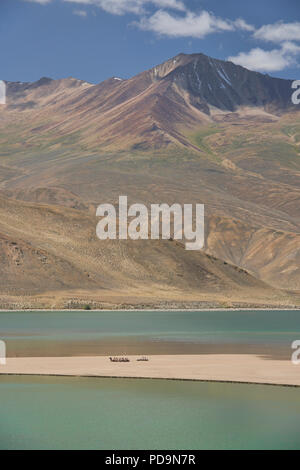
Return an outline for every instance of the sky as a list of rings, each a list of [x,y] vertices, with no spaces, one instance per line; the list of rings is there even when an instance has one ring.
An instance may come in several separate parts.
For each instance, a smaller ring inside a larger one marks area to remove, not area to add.
[[[163,62],[180,53],[203,53],[213,57],[234,62],[253,70],[283,78],[300,79],[300,0],[253,0],[249,1],[233,0],[0,0],[0,34],[1,46],[0,79],[10,81],[35,81],[45,76],[57,79],[71,76],[92,83],[98,83],[110,77],[128,78]]]

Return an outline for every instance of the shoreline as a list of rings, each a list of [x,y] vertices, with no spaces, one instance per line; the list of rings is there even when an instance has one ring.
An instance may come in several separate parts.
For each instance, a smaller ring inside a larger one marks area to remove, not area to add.
[[[216,354],[212,355],[171,355],[149,356],[149,362],[138,362],[137,359],[141,356],[127,356],[131,361],[127,363],[111,363],[108,357],[102,356],[78,357],[8,358],[6,366],[0,364],[0,376],[38,376],[115,378],[177,380],[184,380],[206,382],[232,383],[300,387],[300,369],[288,360],[268,360],[256,355],[233,355]]]
[[[232,311],[294,311],[300,311],[300,307],[286,307],[282,308],[278,307],[275,308],[271,307],[267,308],[255,307],[243,307],[239,308],[237,307],[235,308],[192,308],[181,308],[175,309],[165,308],[167,309],[161,308],[145,309],[141,308],[131,309],[93,309],[89,310],[81,309],[36,309],[32,308],[24,309],[0,309],[0,313],[13,313],[50,312],[56,313],[71,312],[94,313],[117,312],[173,312],[202,312],[219,311],[223,312]]]
[[[174,378],[145,377],[141,376],[137,377],[133,376],[113,376],[106,375],[101,376],[89,375],[73,375],[51,374],[36,374],[14,373],[0,373],[0,377],[32,377],[75,378],[83,378],[87,379],[91,378],[96,379],[114,379],[143,380],[150,380],[148,381],[157,380],[169,381],[190,382],[207,383],[226,384],[249,385],[256,385],[273,387],[296,388],[300,388],[300,384],[282,384],[266,382],[267,383],[261,382],[237,381],[230,380],[204,379],[196,379]]]

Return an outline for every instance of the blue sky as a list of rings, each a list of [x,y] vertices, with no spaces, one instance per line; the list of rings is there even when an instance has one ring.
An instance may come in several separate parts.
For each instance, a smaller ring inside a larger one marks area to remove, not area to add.
[[[58,78],[73,76],[96,84],[112,76],[127,78],[175,56],[180,52],[189,53],[202,52],[213,57],[233,61],[254,70],[285,78],[300,79],[300,15],[299,0],[253,0],[249,1],[233,0],[0,0],[1,79],[12,81],[34,81],[43,76]]]

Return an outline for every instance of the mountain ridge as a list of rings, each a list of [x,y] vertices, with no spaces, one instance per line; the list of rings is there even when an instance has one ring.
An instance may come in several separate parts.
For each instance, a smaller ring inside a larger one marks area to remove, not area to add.
[[[49,125],[48,129],[56,129],[63,134],[80,131],[85,145],[98,146],[114,149],[137,149],[158,148],[178,145],[198,151],[197,147],[185,135],[200,125],[215,122],[223,117],[224,113],[244,112],[245,108],[254,113],[258,110],[260,115],[265,114],[265,119],[275,119],[283,113],[296,111],[291,101],[291,81],[272,77],[248,70],[232,63],[211,58],[203,54],[188,55],[180,54],[173,58],[133,77],[125,80],[113,77],[95,85],[73,78],[54,80],[45,77],[31,84],[7,84],[7,112],[23,109],[37,114],[37,120],[53,120],[53,126]],[[87,126],[93,126],[93,136],[91,140]],[[39,114],[47,107],[47,117]],[[94,138],[97,133],[100,139]]]

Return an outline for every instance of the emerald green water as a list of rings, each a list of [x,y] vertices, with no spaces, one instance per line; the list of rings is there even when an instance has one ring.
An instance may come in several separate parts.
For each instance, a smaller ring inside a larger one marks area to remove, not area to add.
[[[50,356],[132,354],[156,354],[231,353],[256,353],[272,356],[280,356],[286,359],[290,358],[292,341],[300,338],[300,311],[273,311],[243,311],[173,312],[160,311],[148,312],[14,312],[0,313],[0,339],[5,340],[9,356]]]
[[[300,389],[268,386],[152,380],[16,377],[0,377],[0,449],[197,449],[300,449]]]

